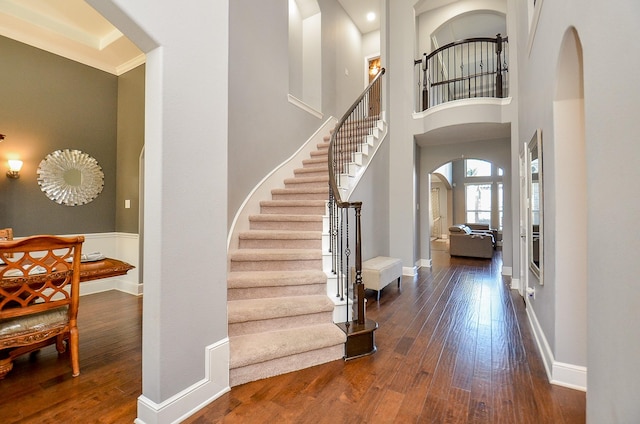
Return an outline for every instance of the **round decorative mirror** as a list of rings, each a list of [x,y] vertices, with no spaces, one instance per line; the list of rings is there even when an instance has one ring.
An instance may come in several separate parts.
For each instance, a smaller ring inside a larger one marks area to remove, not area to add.
[[[101,193],[104,185],[104,175],[102,169],[94,158],[79,150],[64,149],[55,151],[49,154],[40,162],[37,172],[39,185],[48,198],[59,204],[70,206],[81,205],[91,202]]]

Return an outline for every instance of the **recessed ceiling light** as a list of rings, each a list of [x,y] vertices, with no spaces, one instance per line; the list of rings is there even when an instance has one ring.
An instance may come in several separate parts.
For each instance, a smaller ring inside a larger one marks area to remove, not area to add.
[[[371,22],[372,21],[374,20],[376,16],[374,12],[369,12],[366,17],[367,17],[367,20]]]

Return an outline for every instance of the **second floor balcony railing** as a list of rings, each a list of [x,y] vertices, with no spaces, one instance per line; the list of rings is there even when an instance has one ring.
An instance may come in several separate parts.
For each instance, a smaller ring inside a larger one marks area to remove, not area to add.
[[[489,97],[500,98],[508,96],[508,38],[499,34],[494,38],[474,38],[453,42],[439,48],[429,54],[425,53],[422,59],[415,60],[416,78],[419,90],[416,103],[416,110],[421,111],[440,104],[454,100],[479,97]]]

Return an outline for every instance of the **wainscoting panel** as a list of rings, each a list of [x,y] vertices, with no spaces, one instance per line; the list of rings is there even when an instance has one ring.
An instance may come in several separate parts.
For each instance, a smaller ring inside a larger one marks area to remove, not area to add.
[[[82,283],[80,292],[81,296],[115,289],[124,292],[137,296],[142,294],[143,285],[139,278],[138,268],[140,263],[138,250],[139,240],[139,235],[130,233],[102,233],[82,234],[86,237],[82,248],[83,253],[100,252],[107,256],[124,261],[136,267],[123,276],[101,279]]]

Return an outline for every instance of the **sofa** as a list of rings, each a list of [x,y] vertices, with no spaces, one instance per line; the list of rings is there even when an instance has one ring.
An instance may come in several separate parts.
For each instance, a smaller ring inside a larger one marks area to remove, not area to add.
[[[493,235],[494,241],[494,248],[496,247],[495,245],[499,240],[498,235],[498,230],[490,227],[488,224],[469,223],[465,223],[464,225],[470,228],[472,232],[476,233],[481,232],[489,232]]]
[[[475,232],[468,226],[464,224],[460,224],[449,227],[450,256],[459,256],[492,259],[495,245],[495,240],[491,231],[486,231],[480,230]]]

